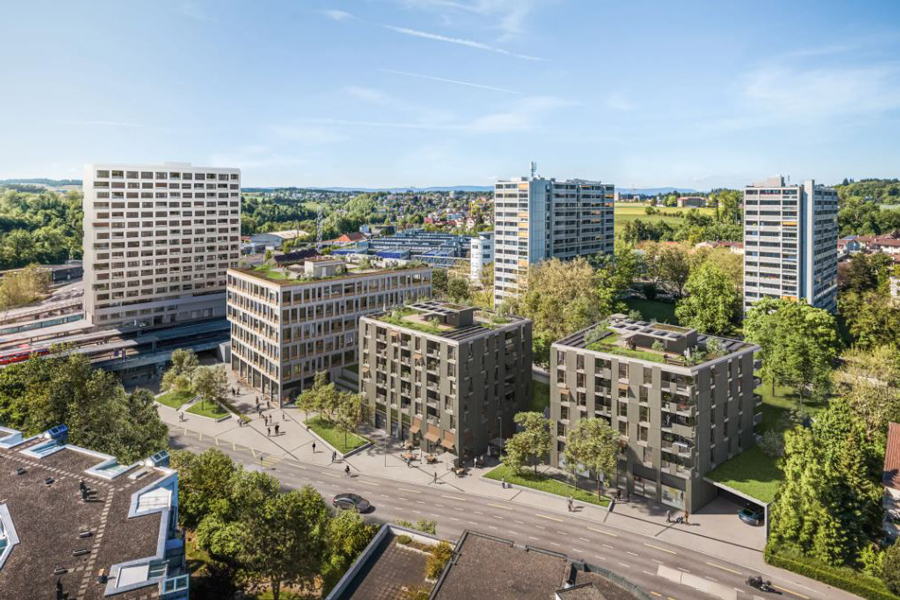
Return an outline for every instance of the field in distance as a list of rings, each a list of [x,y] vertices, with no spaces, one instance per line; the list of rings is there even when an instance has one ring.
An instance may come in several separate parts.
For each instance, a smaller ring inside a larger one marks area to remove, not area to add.
[[[675,227],[682,223],[682,217],[676,216],[686,214],[691,208],[665,207],[654,207],[663,214],[645,215],[645,208],[650,204],[638,203],[629,203],[617,202],[615,205],[615,224],[617,229],[628,222],[639,219],[645,223],[650,223],[663,221]],[[714,216],[715,210],[711,208],[698,208],[701,214]]]

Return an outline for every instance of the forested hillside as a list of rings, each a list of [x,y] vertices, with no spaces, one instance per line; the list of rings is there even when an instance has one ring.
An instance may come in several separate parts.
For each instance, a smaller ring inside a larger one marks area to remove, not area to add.
[[[839,222],[841,235],[869,235],[885,233],[900,228],[900,207],[896,206],[900,203],[900,179],[866,179],[858,181],[845,181],[836,187],[840,198]]]
[[[63,195],[53,192],[29,193],[10,190],[0,190],[0,269],[18,268],[34,262],[44,264],[63,262],[68,259],[77,259],[82,257],[82,193],[75,191]]]

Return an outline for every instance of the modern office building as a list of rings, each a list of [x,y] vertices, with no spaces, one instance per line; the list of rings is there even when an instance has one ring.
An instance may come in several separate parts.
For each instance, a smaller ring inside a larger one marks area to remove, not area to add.
[[[796,301],[803,300],[816,307],[835,312],[837,304],[838,225],[837,221],[838,197],[835,189],[816,184],[811,180],[792,185],[780,175],[744,188],[744,308],[746,312],[758,299],[765,297],[782,298]]]
[[[522,178],[496,181],[494,198],[495,224],[494,306],[499,306],[505,298],[518,295],[521,291],[521,278],[526,275],[529,266],[551,258],[567,259],[600,253],[612,253],[614,249],[614,185],[596,181],[576,180],[558,181],[554,179]]]
[[[169,468],[168,454],[162,451],[142,462],[121,466],[113,456],[67,443],[67,427],[58,425],[39,435],[30,437],[10,428],[0,428],[0,597],[12,599],[76,598],[80,600],[141,600],[154,597],[163,600],[188,600],[190,579],[184,564],[185,548],[183,534],[178,528],[178,472]]]
[[[554,442],[551,449],[551,465],[563,466],[567,434],[581,418],[603,418],[619,431],[622,445],[617,476],[617,487],[632,494],[657,501],[677,509],[694,511],[715,498],[716,487],[704,480],[705,473],[755,444],[753,427],[761,418],[761,398],[752,392],[760,383],[754,376],[754,354],[759,347],[742,341],[702,335],[693,329],[634,320],[619,314],[551,345],[551,390],[550,403]]]
[[[514,317],[501,317],[493,313],[444,302],[424,302],[360,319],[360,390],[370,408],[367,412],[375,426],[398,438],[411,441],[426,452],[434,454],[450,451],[462,460],[485,454],[492,441],[499,447],[502,439],[515,433],[514,416],[529,404],[532,363],[532,325],[530,320]]]
[[[454,268],[462,266],[468,267],[470,237],[441,232],[431,232],[420,229],[408,229],[393,235],[365,240],[338,248],[333,251],[333,255],[366,255],[381,259],[396,261],[420,261],[437,268]]]
[[[483,271],[484,267],[493,262],[494,250],[494,231],[487,231],[485,232],[480,232],[477,237],[471,238],[470,247],[470,278],[475,282],[479,282]]]
[[[225,316],[224,298],[226,270],[237,263],[240,253],[241,174],[238,169],[195,167],[187,163],[164,163],[156,165],[121,165],[99,164],[85,166],[84,176],[84,306],[86,319],[95,325],[117,325],[121,327],[152,327]]]
[[[317,372],[326,371],[333,378],[341,368],[356,364],[358,320],[360,316],[431,296],[431,269],[427,267],[384,269],[355,269],[332,256],[307,259],[303,264],[279,268],[266,265],[252,269],[229,269],[227,276],[227,314],[231,327],[231,368],[249,385],[276,401],[288,400],[311,385]]]

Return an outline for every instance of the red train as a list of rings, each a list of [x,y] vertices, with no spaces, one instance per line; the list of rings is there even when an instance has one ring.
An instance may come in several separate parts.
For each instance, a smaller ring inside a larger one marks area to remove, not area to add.
[[[0,353],[0,365],[6,365],[26,361],[33,355],[40,356],[47,355],[50,351],[48,347],[34,349],[27,345],[7,352]]]

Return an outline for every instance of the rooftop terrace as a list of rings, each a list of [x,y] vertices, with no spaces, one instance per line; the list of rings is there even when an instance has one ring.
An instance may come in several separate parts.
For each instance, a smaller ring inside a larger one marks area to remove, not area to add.
[[[739,352],[758,348],[752,344],[739,340],[701,334],[693,329],[674,325],[636,320],[621,314],[615,314],[609,318],[559,341],[555,345],[582,348],[593,351],[653,362],[685,367],[697,366]]]
[[[465,306],[448,302],[433,301],[412,304],[386,313],[375,314],[372,318],[386,323],[419,331],[455,341],[463,341],[484,334],[486,330],[498,329],[508,325],[522,323],[524,319],[512,316],[502,316],[490,311],[480,310],[476,307]]]
[[[375,274],[388,273],[428,267],[421,263],[409,263],[402,265],[381,268],[368,266],[362,267],[330,257],[307,258],[302,265],[277,266],[267,263],[251,268],[235,268],[234,271],[284,286],[354,277]]]
[[[167,455],[146,464],[119,465],[113,457],[66,444],[64,429],[29,438],[14,430],[0,427],[0,594],[4,598],[56,598],[58,581],[66,597],[91,600],[109,597],[127,600],[142,598],[182,598],[187,586],[186,577],[178,591],[164,594],[163,588],[176,586],[164,559],[169,554],[177,557],[181,540],[167,534],[175,531],[173,503],[177,503],[177,473],[160,465],[167,463]],[[110,578],[102,583],[97,576],[102,568]],[[90,492],[83,497],[79,485],[83,480]]]

